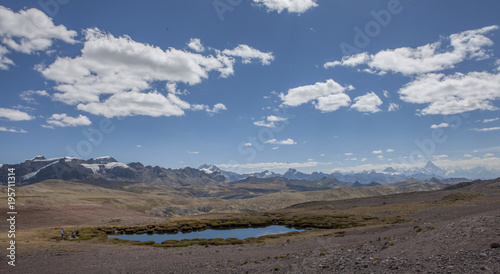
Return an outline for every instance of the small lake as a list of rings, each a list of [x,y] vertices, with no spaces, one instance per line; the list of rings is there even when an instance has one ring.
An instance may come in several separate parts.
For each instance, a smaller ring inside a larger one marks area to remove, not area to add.
[[[282,226],[274,225],[274,226],[250,228],[238,228],[225,230],[219,229],[208,229],[200,231],[182,233],[181,231],[176,234],[138,234],[108,235],[108,238],[115,238],[133,241],[155,241],[157,244],[167,240],[173,240],[194,239],[196,238],[201,239],[206,239],[221,238],[225,239],[230,238],[244,239],[252,237],[259,237],[268,235],[283,234],[290,232],[300,232],[305,230],[301,230],[293,228],[289,228]]]

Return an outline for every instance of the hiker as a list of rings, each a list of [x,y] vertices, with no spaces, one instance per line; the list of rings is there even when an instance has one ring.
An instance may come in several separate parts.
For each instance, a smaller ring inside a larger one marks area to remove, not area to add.
[[[62,241],[65,234],[64,228],[62,228],[61,233],[61,239]]]
[[[75,239],[76,238],[75,231],[76,230],[73,230],[70,237],[71,239]]]

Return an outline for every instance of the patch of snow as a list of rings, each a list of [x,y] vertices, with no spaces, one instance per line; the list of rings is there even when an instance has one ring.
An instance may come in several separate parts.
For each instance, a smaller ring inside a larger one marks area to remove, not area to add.
[[[207,174],[211,174],[214,172],[208,168],[203,168],[201,169],[199,169]]]
[[[3,164],[0,164],[0,168],[4,167],[3,166]]]
[[[64,157],[66,163],[67,162],[71,162],[73,160],[82,160],[82,159],[74,157]]]
[[[129,166],[123,163],[117,162],[111,162],[113,163],[109,163],[104,165],[106,169],[112,169],[116,167],[126,168],[130,168]]]
[[[22,177],[23,180],[28,180],[34,177],[42,170],[52,165],[57,163],[57,161],[52,163],[51,163],[45,166],[34,172],[27,174]]]
[[[45,160],[45,157],[42,155],[38,155],[36,156],[34,158],[30,159],[27,159],[31,161],[40,160]]]
[[[63,157],[56,158],[44,159],[36,159],[36,157],[31,161],[38,162],[46,162],[57,161],[61,159],[63,159]]]
[[[21,178],[24,180],[28,180],[36,176],[39,170],[25,175]]]
[[[101,156],[103,157],[99,157],[95,158],[95,160],[100,159],[110,159],[114,157],[108,156]]]
[[[84,167],[88,169],[91,169],[95,175],[96,174],[98,173],[100,169],[100,165],[96,164],[80,164]]]

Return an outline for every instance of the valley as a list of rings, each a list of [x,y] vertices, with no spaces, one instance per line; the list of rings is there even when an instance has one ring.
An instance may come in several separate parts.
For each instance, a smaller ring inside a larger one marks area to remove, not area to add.
[[[489,243],[498,241],[500,210],[500,180],[468,181],[453,184],[434,181],[407,180],[390,185],[354,186],[329,179],[314,182],[281,178],[252,178],[220,185],[195,186],[123,182],[103,185],[57,180],[49,180],[17,187],[18,214],[18,262],[20,271],[30,272],[35,264],[40,271],[70,270],[75,273],[102,273],[130,271],[162,272],[167,270],[174,272],[196,272],[201,269],[217,272],[234,271],[241,274],[250,271],[320,272],[342,271],[365,273],[385,273],[396,267],[408,271],[455,267],[461,271],[472,272],[481,269],[498,270],[499,250],[490,248]],[[195,239],[164,243],[138,242],[108,239],[105,233],[115,233],[120,230],[140,231],[141,227],[151,227],[152,231],[164,228],[186,230],[225,227],[244,227],[250,225],[285,225],[297,228],[309,228],[304,232],[237,240]],[[62,226],[67,231],[77,230],[82,233],[78,239],[61,241],[58,234]],[[131,264],[130,256],[142,261],[140,265]],[[455,239],[450,245],[446,240],[441,244],[442,239]],[[6,194],[6,186],[1,186],[1,192]],[[3,224],[0,232],[4,233],[6,228]],[[435,245],[426,239],[435,239]],[[64,268],[58,262],[64,260]],[[440,263],[445,257],[447,263]],[[103,268],[92,269],[98,265]]]

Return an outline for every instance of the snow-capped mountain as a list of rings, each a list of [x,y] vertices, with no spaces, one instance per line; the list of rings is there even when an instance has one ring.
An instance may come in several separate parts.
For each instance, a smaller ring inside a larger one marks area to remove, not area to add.
[[[223,175],[229,182],[233,182],[245,179],[249,177],[264,178],[282,177],[281,176],[281,175],[273,172],[267,171],[253,173],[243,174],[239,174],[234,172],[222,170],[215,165],[209,165],[205,164],[201,166],[198,169],[208,174],[213,174],[211,173],[217,172]]]
[[[6,164],[0,165],[0,181],[6,183],[8,175],[8,168],[15,167],[19,185],[26,185],[50,179],[55,179],[105,185],[111,182],[128,183],[147,183],[186,186],[215,185],[225,185],[229,182],[235,182],[250,178],[266,179],[281,178],[289,180],[318,181],[329,179],[334,179],[345,184],[366,185],[374,183],[389,184],[410,179],[426,181],[455,178],[463,181],[469,179],[490,179],[498,177],[499,173],[479,167],[468,169],[445,170],[428,161],[424,167],[404,170],[398,170],[389,166],[381,172],[371,171],[352,173],[345,173],[335,172],[330,174],[319,172],[307,174],[294,169],[290,169],[282,175],[269,171],[241,174],[223,170],[214,165],[203,165],[196,169],[190,167],[174,170],[160,167],[145,166],[140,163],[122,163],[110,156],[106,156],[87,160],[77,158],[65,157],[47,159],[43,156],[37,156],[18,164]]]
[[[382,172],[371,171],[344,173],[336,172],[329,174],[321,172],[314,172],[310,174],[305,173],[292,169],[287,170],[283,175],[277,173],[266,171],[260,173],[240,174],[222,170],[214,165],[204,165],[199,168],[207,173],[216,172],[220,172],[229,182],[233,182],[245,179],[251,176],[259,178],[263,178],[282,177],[291,180],[302,180],[317,181],[326,178],[336,179],[340,181],[352,184],[356,182],[361,185],[366,185],[374,182],[384,184],[389,184],[410,179],[423,180],[431,180],[432,178],[441,179],[453,178],[468,179],[491,179],[500,176],[498,172],[492,172],[480,167],[469,170],[445,170],[439,167],[429,160],[423,167],[414,168],[402,170],[398,170],[392,167],[386,167]]]
[[[112,157],[108,156],[85,160],[84,159],[65,157],[48,159],[43,156],[37,156],[19,164],[9,165],[5,164],[0,167],[0,180],[6,183],[8,174],[8,168],[15,167],[19,185],[26,185],[51,179],[55,179],[105,185],[112,183],[147,183],[173,185],[223,185],[227,184],[227,180],[218,172],[213,172],[209,174],[200,170],[187,167],[182,169],[173,170],[160,167],[145,166],[140,163],[121,163]]]
[[[462,169],[458,168],[445,170],[439,167],[429,160],[424,167],[418,168],[414,168],[403,170],[397,170],[391,167],[384,169],[383,173],[388,174],[394,175],[398,174],[403,176],[417,179],[422,180],[428,180],[433,177],[442,179],[445,178],[467,178],[472,180],[477,179],[491,179],[496,178],[500,176],[500,171],[490,170],[486,168],[477,166],[470,169]]]
[[[384,169],[383,172],[384,173],[394,174],[398,173],[395,169],[391,167],[388,167]]]

